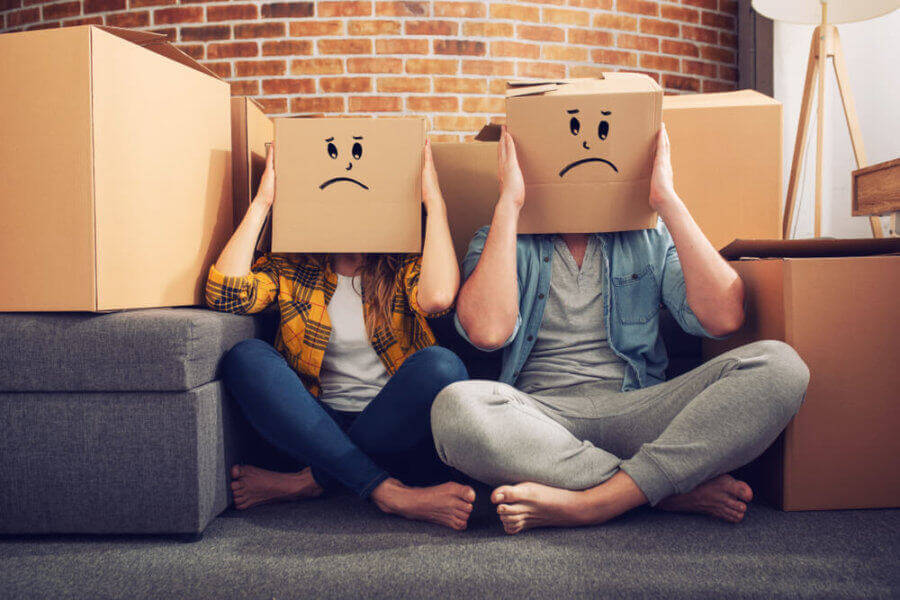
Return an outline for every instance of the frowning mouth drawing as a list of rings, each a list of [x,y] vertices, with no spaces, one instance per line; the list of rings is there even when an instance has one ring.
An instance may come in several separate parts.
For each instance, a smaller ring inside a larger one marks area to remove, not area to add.
[[[319,189],[324,189],[329,186],[335,183],[342,182],[349,182],[357,185],[364,189],[368,190],[370,188],[368,186],[357,180],[349,177],[336,177],[323,182],[319,187]]]
[[[354,142],[351,148],[351,154],[352,160],[349,160],[344,168],[345,171],[352,171],[354,164],[353,160],[358,161],[362,158],[363,152],[363,148],[361,142],[363,136],[352,136]],[[354,184],[366,190],[370,189],[367,185],[357,179],[347,176],[339,176],[327,180],[319,185],[319,189],[323,190],[333,184],[343,182]],[[326,145],[326,151],[330,158],[337,160],[339,153],[338,149],[334,142],[334,137],[325,138]]]
[[[591,162],[599,162],[604,163],[608,165],[616,172],[618,172],[617,167],[611,162],[605,159],[596,157],[591,157],[578,160],[571,163],[565,167],[559,172],[559,176],[562,177],[570,170],[580,165]]]
[[[587,157],[575,161],[569,164],[559,171],[559,177],[564,177],[568,171],[583,164],[595,162],[604,163],[618,173],[618,168],[610,161],[606,159],[598,157]],[[566,111],[571,117],[568,124],[570,133],[574,136],[578,137],[582,132],[581,122],[577,116],[581,111],[578,109],[570,109]],[[610,122],[605,118],[601,119],[597,127],[597,137],[600,142],[605,141],[609,135],[610,131]],[[580,146],[586,150],[590,150],[592,148],[588,143],[589,139],[582,139]],[[600,112],[603,117],[607,117],[611,115],[611,111],[604,110]]]

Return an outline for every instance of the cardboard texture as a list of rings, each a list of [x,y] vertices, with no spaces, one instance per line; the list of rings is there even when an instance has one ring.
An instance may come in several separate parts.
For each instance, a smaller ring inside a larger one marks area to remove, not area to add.
[[[900,506],[900,474],[895,459],[900,453],[900,410],[897,405],[900,371],[896,366],[900,343],[900,239],[873,240],[739,240],[722,251],[747,284],[747,322],[739,333],[725,341],[704,340],[704,356],[708,359],[727,350],[760,339],[780,339],[794,347],[810,367],[811,380],[803,406],[778,441],[747,469],[747,476],[757,495],[787,510],[848,509]]]
[[[852,171],[852,216],[871,215],[881,215],[893,212],[900,212],[900,158],[880,163]]]
[[[274,124],[257,103],[248,97],[233,97],[231,103],[232,153],[233,189],[233,228],[237,228],[254,198],[265,169],[267,144],[274,140]],[[271,247],[271,213],[260,234],[256,248],[260,252],[267,252]]]
[[[649,183],[657,134],[660,128],[662,91],[652,79],[644,75],[627,73],[608,73],[596,78],[527,82],[509,82],[506,104],[508,128],[515,141],[526,186],[526,202],[520,216],[519,233],[576,233],[654,228],[658,217],[649,207]]]
[[[204,274],[230,234],[232,221],[229,86],[155,34],[92,26],[0,35],[0,79],[4,92],[0,98],[0,122],[4,143],[0,145],[0,216],[0,275],[7,284],[0,287],[0,311],[89,311],[200,304]]]
[[[455,249],[459,262],[464,258],[469,243],[477,230],[483,226],[490,224],[493,214],[494,207],[499,195],[499,184],[497,176],[497,142],[485,142],[483,143],[432,143],[432,152],[434,161],[447,211],[447,215]]]
[[[273,208],[272,251],[277,252],[367,252],[408,253],[421,251],[421,173],[425,135],[425,122],[420,118],[281,118],[275,120],[275,140],[276,196]]]
[[[775,100],[752,90],[733,92],[667,96],[662,101],[663,119],[670,139],[676,189],[698,224],[716,248],[720,249],[736,238],[763,239],[781,237],[782,217],[782,105]]]

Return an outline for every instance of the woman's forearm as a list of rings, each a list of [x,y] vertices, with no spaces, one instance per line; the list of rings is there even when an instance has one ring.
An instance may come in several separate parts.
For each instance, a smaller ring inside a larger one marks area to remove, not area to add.
[[[270,208],[265,202],[254,200],[237,228],[220,254],[215,264],[217,270],[227,276],[241,277],[250,274],[256,244]]]
[[[458,291],[460,278],[459,269],[448,224],[445,205],[442,200],[433,202],[428,210],[417,296],[417,301],[422,310],[428,313],[438,313],[451,307]]]

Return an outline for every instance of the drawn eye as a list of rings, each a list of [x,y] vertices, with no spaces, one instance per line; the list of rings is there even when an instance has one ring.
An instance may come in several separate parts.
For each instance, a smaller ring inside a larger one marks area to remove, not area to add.
[[[598,129],[598,135],[601,140],[605,140],[609,133],[609,123],[605,120],[600,122]]]
[[[336,159],[338,155],[338,151],[336,147],[333,143],[329,143],[327,147],[327,151],[329,156],[333,159]]]
[[[572,117],[569,124],[570,130],[573,135],[578,135],[580,128],[580,121],[576,117]]]
[[[361,158],[363,151],[361,144],[357,142],[353,145],[351,150],[353,158],[358,160]]]

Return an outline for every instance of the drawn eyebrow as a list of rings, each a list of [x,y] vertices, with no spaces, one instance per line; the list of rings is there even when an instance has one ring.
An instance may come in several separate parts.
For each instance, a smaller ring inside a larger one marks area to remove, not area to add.
[[[611,111],[601,111],[601,114],[605,116],[607,116],[611,114]]]
[[[334,140],[334,137],[330,137],[325,139],[326,142],[330,142]]]
[[[352,136],[352,139],[356,140],[360,140],[363,139],[363,136]]]
[[[579,109],[571,109],[566,111],[569,114],[574,114],[579,113]]]

